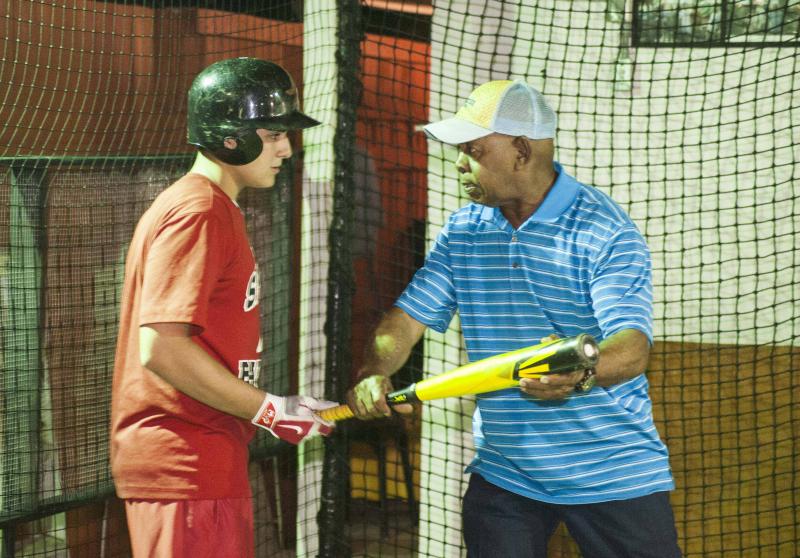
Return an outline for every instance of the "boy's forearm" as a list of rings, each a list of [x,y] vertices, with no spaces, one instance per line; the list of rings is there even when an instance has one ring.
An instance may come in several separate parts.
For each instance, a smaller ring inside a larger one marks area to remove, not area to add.
[[[145,326],[140,329],[140,344],[142,348],[142,364],[176,389],[188,396],[219,411],[248,420],[256,414],[265,397],[265,393],[231,374],[227,369],[209,355],[187,335],[160,332],[152,327]]]

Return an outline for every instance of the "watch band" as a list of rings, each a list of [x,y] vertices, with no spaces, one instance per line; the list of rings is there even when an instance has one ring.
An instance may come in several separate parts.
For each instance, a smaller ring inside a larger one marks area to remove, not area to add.
[[[576,384],[574,388],[575,392],[582,393],[588,392],[593,388],[596,383],[596,370],[593,368],[589,368],[585,370],[585,371],[583,376],[580,381]]]

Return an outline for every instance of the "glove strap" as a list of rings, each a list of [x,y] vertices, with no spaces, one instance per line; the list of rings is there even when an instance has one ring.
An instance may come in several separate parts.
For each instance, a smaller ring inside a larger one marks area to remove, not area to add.
[[[278,408],[276,404],[277,403],[272,396],[268,394],[265,398],[259,410],[251,421],[255,425],[271,431],[274,423],[278,414]]]

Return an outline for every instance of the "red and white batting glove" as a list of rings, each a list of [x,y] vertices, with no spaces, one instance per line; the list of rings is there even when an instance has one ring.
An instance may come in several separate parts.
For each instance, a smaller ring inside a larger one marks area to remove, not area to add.
[[[298,444],[306,438],[319,434],[326,436],[332,432],[335,423],[321,419],[315,412],[338,405],[333,402],[320,400],[305,396],[296,395],[283,397],[267,394],[258,412],[251,422],[256,425],[267,430],[276,437],[294,444]]]

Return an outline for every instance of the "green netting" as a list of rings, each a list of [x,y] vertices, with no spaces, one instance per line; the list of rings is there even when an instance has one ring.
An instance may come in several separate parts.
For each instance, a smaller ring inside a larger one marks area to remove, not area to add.
[[[128,556],[124,523],[107,468],[108,405],[124,251],[133,227],[154,196],[187,168],[192,156],[185,139],[185,92],[194,75],[215,59],[244,55],[273,59],[289,69],[302,89],[305,111],[325,123],[295,139],[295,164],[273,193],[249,193],[242,202],[262,275],[262,317],[265,345],[264,388],[341,398],[376,322],[401,293],[448,214],[467,202],[455,181],[454,150],[426,140],[419,125],[453,113],[476,85],[490,79],[523,78],[545,93],[559,115],[555,154],[570,174],[609,193],[631,215],[647,239],[654,260],[655,338],[649,373],[656,423],[670,451],[677,487],[672,496],[681,548],[687,556],[795,557],[800,553],[798,392],[791,378],[800,363],[797,341],[800,324],[800,215],[797,147],[800,137],[798,58],[799,1],[511,1],[283,2],[171,0],[45,2],[22,0],[0,6],[2,92],[0,147],[0,501],[4,556],[96,555]],[[462,556],[460,509],[472,447],[470,398],[428,402],[411,419],[342,424],[334,439],[306,444],[298,453],[261,436],[253,447],[252,471],[259,556]],[[397,387],[465,362],[457,319],[445,335],[429,334],[394,381]],[[579,555],[567,533],[559,529],[551,544],[550,557]]]

